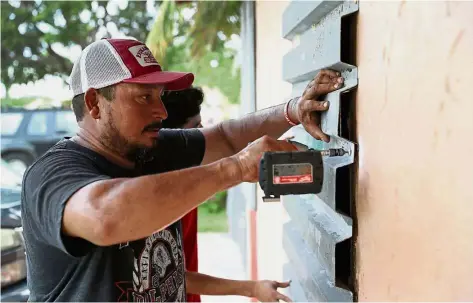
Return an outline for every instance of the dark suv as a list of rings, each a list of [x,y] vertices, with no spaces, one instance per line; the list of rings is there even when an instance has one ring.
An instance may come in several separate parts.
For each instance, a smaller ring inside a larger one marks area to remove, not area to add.
[[[78,126],[73,111],[60,108],[31,110],[21,109],[6,109],[2,108],[1,119],[1,155],[2,159],[9,163],[10,167],[21,174],[25,171],[28,166],[32,164],[35,159],[45,153],[48,149],[65,136],[71,136],[76,133]]]
[[[0,189],[1,193],[0,207],[1,211],[1,265],[2,269],[1,278],[1,302],[27,302],[29,295],[26,278],[26,262],[24,242],[22,234],[21,221],[20,203],[21,192],[19,187],[6,187],[2,186]]]

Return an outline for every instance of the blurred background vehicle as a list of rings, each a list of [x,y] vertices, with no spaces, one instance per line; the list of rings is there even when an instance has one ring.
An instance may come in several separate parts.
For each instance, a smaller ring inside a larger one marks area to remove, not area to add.
[[[43,154],[52,146],[62,138],[66,136],[72,136],[76,131],[78,127],[72,110],[51,108],[45,109],[28,110],[23,108],[2,108],[1,125],[1,156],[3,160],[10,164],[11,169],[21,174],[32,164],[35,159]]]
[[[22,235],[20,206],[21,202],[21,186],[22,176],[11,169],[7,163],[2,160],[1,165],[0,207],[1,211],[1,296],[0,300],[3,302],[26,302],[28,298],[29,294],[26,281],[26,260],[24,243]]]

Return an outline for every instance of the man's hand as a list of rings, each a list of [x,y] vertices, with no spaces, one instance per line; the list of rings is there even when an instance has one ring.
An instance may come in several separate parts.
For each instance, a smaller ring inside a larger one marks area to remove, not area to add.
[[[258,301],[263,302],[277,302],[281,300],[285,302],[292,302],[292,300],[286,296],[278,292],[276,288],[287,288],[290,284],[290,282],[281,282],[265,280],[255,282],[254,290],[254,296]]]
[[[187,293],[206,295],[220,295],[218,296],[232,295],[243,296],[257,299],[261,302],[277,302],[280,300],[287,302],[292,302],[291,299],[277,291],[278,288],[285,288],[290,286],[290,282],[281,282],[265,280],[257,281],[252,281],[248,280],[244,281],[240,280],[232,280],[214,277],[199,273],[187,271],[186,276]]]
[[[327,111],[329,107],[328,101],[319,101],[320,97],[336,90],[342,87],[344,81],[339,72],[328,70],[321,70],[308,85],[302,95],[291,107],[291,116],[296,118],[302,124],[306,131],[316,139],[326,142],[330,140],[329,136],[322,132],[320,125],[321,120],[320,111]]]
[[[259,173],[258,172],[260,161],[264,152],[271,151],[297,151],[296,147],[287,141],[274,139],[268,136],[264,136],[251,143],[244,149],[232,157],[234,159],[237,161],[241,170],[242,178],[242,182],[257,182]]]

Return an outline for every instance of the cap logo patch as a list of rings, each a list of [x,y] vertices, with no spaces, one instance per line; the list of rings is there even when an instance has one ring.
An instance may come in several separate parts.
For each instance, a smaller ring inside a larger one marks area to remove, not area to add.
[[[155,65],[159,65],[155,58],[154,57],[151,52],[145,45],[141,44],[142,45],[137,45],[129,48],[129,50],[133,55],[140,65],[144,67],[149,66]]]

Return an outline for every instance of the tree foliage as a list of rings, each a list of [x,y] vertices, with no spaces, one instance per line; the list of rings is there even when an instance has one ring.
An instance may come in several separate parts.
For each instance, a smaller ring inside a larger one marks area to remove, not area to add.
[[[71,47],[77,45],[83,48],[97,39],[105,37],[110,37],[114,29],[124,34],[144,41],[155,17],[147,14],[146,1],[129,1],[124,8],[109,1],[1,1],[1,62],[1,80],[7,89],[14,83],[25,83],[42,79],[47,75],[55,75],[66,79],[72,68],[73,63],[67,55],[67,49],[61,51],[61,47]]]
[[[191,48],[191,55],[198,58],[204,55],[206,50],[215,51],[224,47],[224,43],[234,34],[240,34],[240,17],[241,1],[199,1],[193,4],[196,8],[196,12],[193,19],[194,23],[188,35],[194,39]]]
[[[147,39],[147,44],[164,69],[178,71],[192,71],[196,76],[194,85],[199,86],[205,86],[217,88],[228,98],[231,103],[238,103],[240,92],[240,69],[234,67],[234,60],[237,53],[234,49],[226,47],[226,43],[231,39],[232,35],[240,35],[240,1],[207,1],[191,2],[187,1],[183,4],[169,1],[161,4],[156,20]]]
[[[19,84],[42,79],[47,75],[56,75],[66,80],[71,71],[73,63],[68,53],[68,48],[78,46],[82,49],[97,39],[111,36],[115,32],[146,42],[164,70],[191,71],[196,74],[195,85],[217,87],[234,103],[239,102],[240,78],[239,70],[233,67],[236,51],[225,46],[233,35],[240,35],[240,13],[241,1],[155,1],[155,5],[159,5],[157,17],[147,13],[146,1],[127,1],[124,6],[117,6],[115,1],[10,1],[1,1],[2,32],[1,39],[1,80],[8,90],[13,83]]]
[[[176,3],[173,1],[165,1],[160,5],[158,13],[150,32],[147,37],[146,43],[161,66],[164,70],[168,70],[169,65],[168,62],[179,61],[185,53],[185,49],[182,49],[187,46],[183,44],[179,48],[177,43],[175,43],[175,39],[185,35],[186,30],[188,29],[188,25],[184,20],[177,7]],[[169,57],[177,53],[176,52],[182,56],[177,61],[176,58]]]

